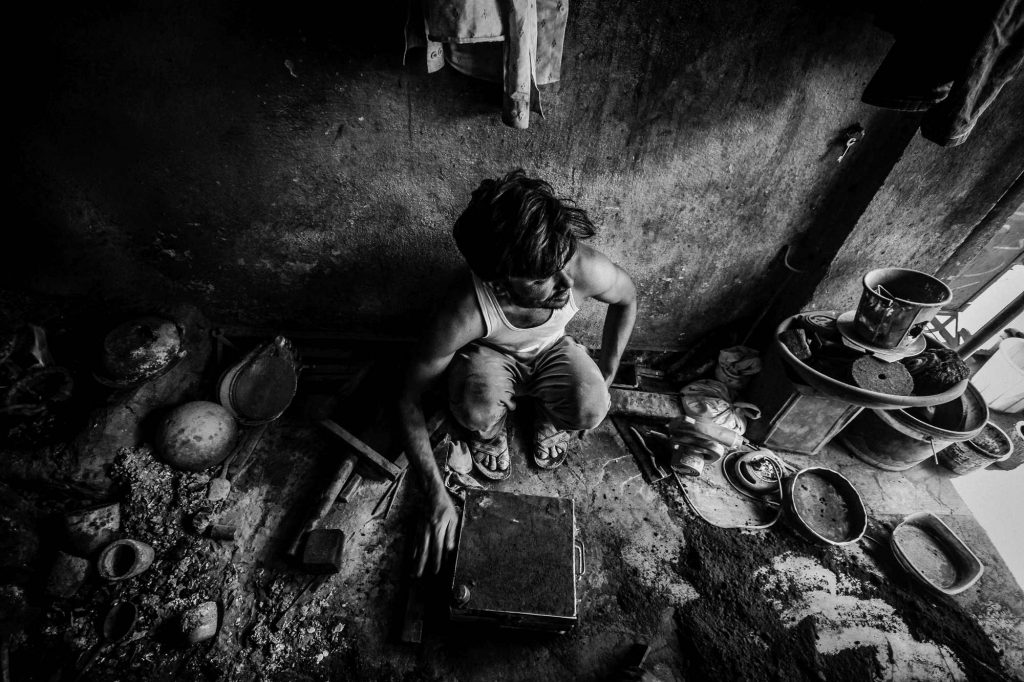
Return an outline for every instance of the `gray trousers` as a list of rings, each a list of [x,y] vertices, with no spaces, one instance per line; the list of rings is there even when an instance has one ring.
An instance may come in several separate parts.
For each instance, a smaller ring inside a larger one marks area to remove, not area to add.
[[[560,430],[570,431],[594,428],[603,420],[609,408],[610,398],[603,375],[584,347],[569,336],[565,336],[553,346],[529,362],[523,362],[510,355],[478,342],[471,343],[457,352],[448,369],[450,408],[456,420],[479,439],[488,440],[496,436],[503,425],[508,412],[515,409],[516,399],[524,396],[534,398],[541,414]]]

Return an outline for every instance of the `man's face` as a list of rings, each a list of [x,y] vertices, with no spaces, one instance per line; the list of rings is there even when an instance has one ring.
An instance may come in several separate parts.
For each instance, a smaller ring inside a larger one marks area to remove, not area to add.
[[[527,308],[556,309],[564,307],[568,302],[573,281],[563,268],[562,270],[549,277],[541,279],[521,277],[510,277],[505,280],[502,287],[511,302],[520,307]]]

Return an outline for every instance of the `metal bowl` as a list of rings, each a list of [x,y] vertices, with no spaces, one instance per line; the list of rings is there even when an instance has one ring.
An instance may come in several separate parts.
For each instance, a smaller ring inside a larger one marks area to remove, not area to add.
[[[815,310],[788,317],[777,328],[774,343],[775,347],[788,366],[792,368],[802,381],[826,395],[845,401],[850,404],[875,409],[895,409],[911,407],[925,407],[948,402],[961,396],[967,389],[969,380],[965,379],[941,393],[922,396],[913,395],[903,396],[881,393],[864,389],[845,383],[818,371],[797,358],[779,339],[779,334],[789,329],[799,315],[810,315],[826,312]],[[929,337],[927,343],[929,348],[946,348],[942,344]]]
[[[129,388],[164,374],[187,354],[183,346],[184,332],[175,321],[156,316],[145,316],[130,320],[114,328],[105,336],[102,348],[101,369],[93,375],[102,384],[115,388]]]
[[[838,546],[858,541],[866,531],[867,513],[859,493],[850,481],[834,470],[821,467],[809,467],[785,477],[782,484],[783,518],[802,536],[814,542]]]
[[[231,415],[243,425],[250,426],[265,424],[280,417],[289,406],[297,391],[299,366],[297,352],[289,340],[282,336],[277,336],[274,340],[257,346],[246,357],[223,373],[218,381],[218,399]]]

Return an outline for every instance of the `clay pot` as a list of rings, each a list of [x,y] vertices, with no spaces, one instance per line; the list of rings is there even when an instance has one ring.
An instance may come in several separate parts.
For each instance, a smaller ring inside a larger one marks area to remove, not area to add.
[[[119,503],[95,506],[67,514],[64,522],[69,544],[73,552],[80,556],[89,556],[114,540],[121,527],[120,507]]]
[[[194,401],[179,406],[169,413],[160,428],[155,445],[162,459],[172,466],[189,471],[201,471],[221,463],[228,455],[234,442],[237,426],[231,414],[220,404],[208,401]]]
[[[182,634],[188,643],[193,644],[208,640],[214,637],[218,631],[219,620],[217,603],[213,601],[206,601],[182,613],[180,625]]]
[[[154,549],[149,545],[134,539],[126,538],[114,542],[103,549],[97,560],[97,570],[101,578],[111,581],[121,581],[141,574],[151,566],[155,555]]]
[[[53,597],[62,599],[71,597],[76,593],[87,577],[89,566],[88,560],[59,551],[56,560],[51,570],[46,586],[46,593]]]

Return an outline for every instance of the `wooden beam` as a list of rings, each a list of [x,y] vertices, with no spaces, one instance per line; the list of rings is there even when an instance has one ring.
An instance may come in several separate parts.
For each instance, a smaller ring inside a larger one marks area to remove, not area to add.
[[[357,437],[332,420],[324,419],[318,423],[336,436],[340,438],[355,450],[358,455],[372,465],[386,477],[390,480],[395,480],[403,470],[385,458],[367,445]]]

